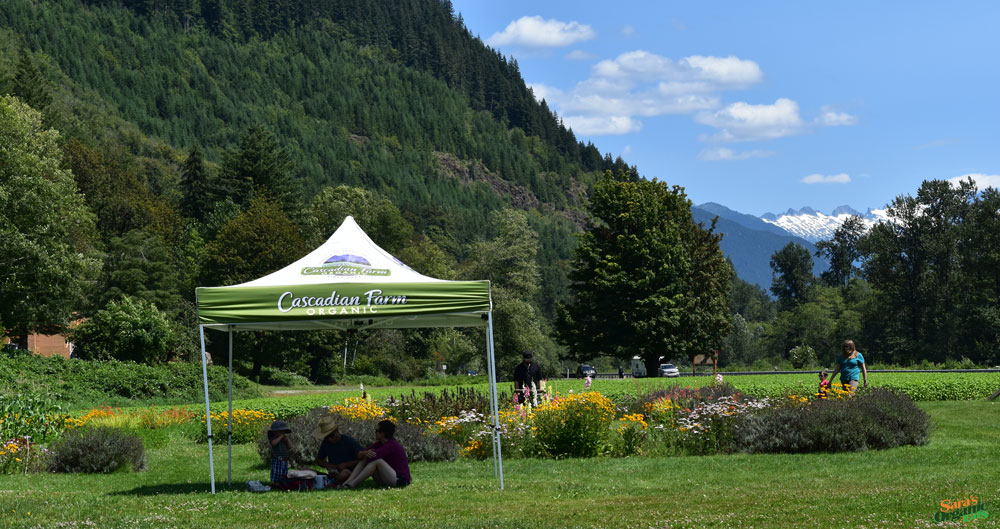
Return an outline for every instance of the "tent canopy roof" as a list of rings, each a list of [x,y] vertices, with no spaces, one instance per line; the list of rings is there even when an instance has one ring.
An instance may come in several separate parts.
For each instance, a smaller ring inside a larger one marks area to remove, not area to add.
[[[199,322],[209,328],[245,330],[341,329],[458,326],[486,326],[485,316],[492,308],[489,281],[449,281],[429,277],[418,273],[375,244],[349,215],[332,236],[323,244],[302,258],[275,272],[243,284],[220,287],[200,287],[196,289]]]

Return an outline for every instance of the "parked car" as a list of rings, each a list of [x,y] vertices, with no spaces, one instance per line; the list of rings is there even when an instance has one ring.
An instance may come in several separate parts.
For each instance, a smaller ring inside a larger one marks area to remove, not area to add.
[[[667,363],[669,364],[661,364],[659,367],[659,376],[664,377],[679,377],[680,375],[679,369],[675,365]]]
[[[595,368],[586,364],[582,364],[578,367],[577,374],[581,379],[588,376],[592,377],[596,377],[597,372]]]

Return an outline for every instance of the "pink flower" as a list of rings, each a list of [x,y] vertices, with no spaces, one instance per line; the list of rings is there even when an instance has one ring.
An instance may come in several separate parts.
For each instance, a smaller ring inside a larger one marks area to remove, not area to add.
[[[525,397],[527,397],[531,395],[531,390],[530,386],[526,385],[525,385],[524,389],[524,393]]]
[[[585,379],[585,389],[589,389],[592,383],[592,378],[589,376],[588,375]]]
[[[718,384],[722,384],[723,382],[723,377],[721,373],[717,373],[716,377],[716,381]]]

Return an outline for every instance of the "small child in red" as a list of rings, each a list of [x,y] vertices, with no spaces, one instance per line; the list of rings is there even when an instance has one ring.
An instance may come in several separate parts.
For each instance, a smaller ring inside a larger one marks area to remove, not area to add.
[[[819,377],[820,379],[818,393],[818,398],[825,399],[828,393],[830,386],[830,381],[827,379],[828,373],[826,369],[824,369],[819,372]]]

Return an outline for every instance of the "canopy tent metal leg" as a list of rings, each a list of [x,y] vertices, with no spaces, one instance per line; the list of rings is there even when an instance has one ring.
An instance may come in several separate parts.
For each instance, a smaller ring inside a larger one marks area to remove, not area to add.
[[[489,412],[491,417],[490,422],[493,426],[493,434],[491,437],[491,442],[495,477],[499,476],[499,468],[497,462],[496,441],[495,443],[496,435],[495,434],[497,425],[496,418],[493,414],[493,406],[495,399],[493,389],[496,380],[494,370],[493,362],[491,362],[490,347],[491,349],[489,330],[487,327],[486,334],[487,370],[487,375],[489,382],[489,391],[490,407]]]
[[[490,369],[489,370],[492,412],[494,425],[493,440],[494,447],[495,465],[500,481],[500,490],[504,490],[504,482],[502,458],[500,426],[498,410],[498,396],[496,382],[496,374],[493,333],[492,312],[488,312],[487,345]]]
[[[233,408],[232,403],[233,369],[232,365],[233,353],[233,326],[229,326],[228,369],[229,369],[228,388],[228,435],[227,439],[228,447],[228,457],[227,486],[231,487],[232,483],[232,418]]]
[[[199,325],[201,345],[201,356],[203,371],[203,377],[206,412],[206,420],[208,447],[210,467],[211,493],[215,495],[214,464],[212,445],[213,438],[212,434],[210,408],[209,393],[207,371],[206,350],[204,329],[204,325]]]

